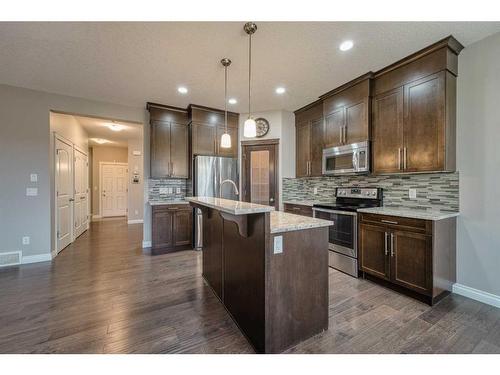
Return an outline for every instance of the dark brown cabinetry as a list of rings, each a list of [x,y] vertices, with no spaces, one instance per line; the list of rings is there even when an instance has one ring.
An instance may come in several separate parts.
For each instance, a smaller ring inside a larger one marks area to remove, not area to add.
[[[284,212],[300,215],[304,216],[313,217],[313,214],[312,207],[310,206],[295,204],[285,203],[284,206]]]
[[[228,112],[228,133],[231,137],[231,148],[224,148],[220,147],[220,139],[225,130],[224,119],[224,112],[214,109],[200,106],[190,105],[189,111],[192,122],[192,135],[193,155],[221,156],[237,158],[238,154],[238,128],[239,114]]]
[[[432,221],[371,214],[361,214],[359,235],[360,253],[360,268],[365,274],[413,293],[428,303],[432,304],[451,291],[451,287],[455,280],[455,244],[456,222],[455,217],[438,221]]]
[[[296,177],[300,177],[321,176],[322,172],[322,156],[324,132],[324,124],[322,112],[322,102],[318,101],[308,106],[295,111],[296,137]]]
[[[152,254],[159,254],[192,248],[192,207],[186,204],[181,204],[177,205],[155,205],[152,209]]]
[[[187,111],[179,108],[148,104],[148,109],[150,113],[151,157],[151,177],[156,178],[189,178],[189,137],[188,118]]]
[[[373,117],[372,127],[373,131],[373,173],[383,173],[451,171],[455,170],[455,141],[456,82],[458,54],[463,47],[451,36],[390,66],[376,73],[374,78]]]

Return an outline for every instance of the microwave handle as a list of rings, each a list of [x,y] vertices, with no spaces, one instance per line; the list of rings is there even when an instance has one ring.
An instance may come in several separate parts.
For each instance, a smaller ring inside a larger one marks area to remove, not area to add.
[[[359,151],[354,151],[353,154],[353,167],[355,171],[358,171],[359,167]]]

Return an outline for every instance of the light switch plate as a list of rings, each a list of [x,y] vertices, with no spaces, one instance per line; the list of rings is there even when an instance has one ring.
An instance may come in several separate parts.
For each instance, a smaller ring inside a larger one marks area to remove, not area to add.
[[[26,196],[37,196],[38,194],[38,188],[26,188]]]
[[[30,243],[30,238],[29,236],[26,236],[22,237],[22,244],[25,245],[29,245]]]
[[[274,254],[278,254],[283,253],[283,236],[275,236],[274,239],[274,250],[273,252]]]
[[[135,150],[132,152],[133,156],[139,156],[141,155],[141,151]]]
[[[176,194],[180,194],[181,192],[181,188],[177,187],[176,190]]]
[[[30,182],[37,182],[38,180],[38,175],[36,173],[32,173],[31,175],[30,173]]]
[[[412,199],[416,199],[416,189],[411,189],[413,188],[409,189],[409,198]]]

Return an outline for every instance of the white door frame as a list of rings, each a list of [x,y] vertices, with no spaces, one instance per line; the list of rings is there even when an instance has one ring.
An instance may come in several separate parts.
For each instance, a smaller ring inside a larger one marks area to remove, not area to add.
[[[105,162],[101,161],[100,163],[99,161],[99,215],[100,217],[104,217],[102,213],[102,166],[106,164],[111,165],[119,165],[126,166],[127,168],[126,178],[127,180],[127,186],[126,190],[127,196],[127,208],[126,210],[127,214],[124,216],[128,216],[128,200],[129,196],[128,197],[129,192],[128,185],[128,163],[118,162]]]
[[[85,229],[80,235],[84,232],[89,229],[90,215],[90,191],[89,168],[89,157],[88,152],[86,152],[80,147],[73,143],[73,162],[74,160],[73,169],[73,184],[74,186],[76,173],[75,166],[75,151],[77,151],[84,155],[87,159],[86,164],[86,175],[85,177],[87,181],[86,192],[86,205],[85,209],[86,217],[86,224]],[[74,232],[73,234],[73,242],[77,237]],[[73,211],[73,225],[75,220],[74,209]],[[74,187],[74,193],[76,196],[76,190]],[[75,201],[73,201],[74,206]]]

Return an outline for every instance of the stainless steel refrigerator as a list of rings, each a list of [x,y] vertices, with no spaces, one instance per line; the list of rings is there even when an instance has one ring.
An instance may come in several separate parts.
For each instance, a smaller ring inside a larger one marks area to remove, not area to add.
[[[221,182],[230,178],[239,188],[238,158],[204,156],[195,156],[194,163],[193,196],[221,197],[225,199],[238,200],[240,199],[231,183],[223,184],[221,192]],[[202,223],[202,215],[200,210],[196,208],[195,223],[195,248],[201,251],[203,242]]]

